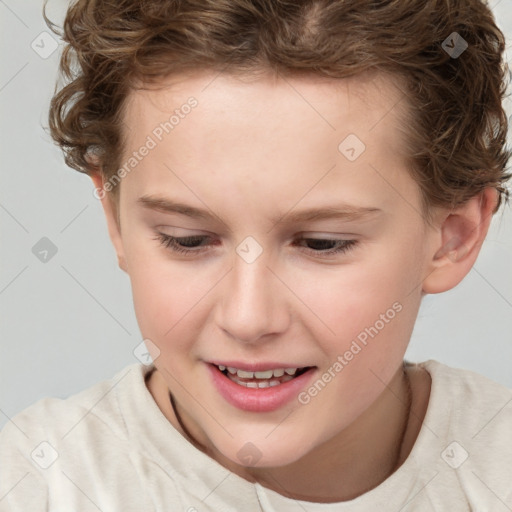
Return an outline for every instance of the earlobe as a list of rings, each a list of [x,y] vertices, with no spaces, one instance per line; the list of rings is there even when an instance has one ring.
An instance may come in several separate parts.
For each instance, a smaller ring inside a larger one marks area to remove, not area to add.
[[[488,231],[494,210],[498,198],[496,189],[489,187],[459,207],[451,211],[444,217],[435,236],[433,236],[432,253],[431,261],[426,270],[426,277],[423,282],[423,292],[429,294],[440,293],[454,288],[469,273],[477,258]]]
[[[128,274],[128,272],[119,223],[117,218],[116,211],[109,194],[104,192],[103,186],[103,178],[100,172],[95,172],[90,175],[96,189],[102,190],[103,192],[99,197],[101,197],[101,202],[106,218],[109,236],[114,246],[116,253],[119,267]]]

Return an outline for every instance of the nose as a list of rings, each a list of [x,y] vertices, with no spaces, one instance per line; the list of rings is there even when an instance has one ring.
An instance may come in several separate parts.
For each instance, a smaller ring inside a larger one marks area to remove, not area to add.
[[[237,254],[235,254],[232,268],[222,281],[220,290],[221,296],[217,303],[217,325],[231,337],[240,342],[249,343],[261,343],[262,338],[271,339],[266,335],[275,335],[286,330],[289,320],[286,296],[286,288],[280,280],[276,277],[275,272],[268,267],[268,261],[264,254],[250,264]]]

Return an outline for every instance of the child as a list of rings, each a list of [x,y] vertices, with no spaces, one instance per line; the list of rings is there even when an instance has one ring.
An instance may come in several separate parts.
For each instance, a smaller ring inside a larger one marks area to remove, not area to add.
[[[151,361],[130,365],[111,378],[64,400],[46,398],[17,415],[0,433],[0,509],[12,511],[369,511],[500,511],[512,508],[512,391],[477,374],[431,360],[415,364],[403,361],[423,296],[453,289],[471,271],[492,219],[507,195],[507,120],[501,104],[505,93],[504,38],[483,1],[239,0],[78,0],[69,8],[64,25],[65,48],[60,66],[69,83],[53,96],[49,120],[52,136],[64,151],[68,165],[91,176],[119,262],[131,280],[136,316]]]

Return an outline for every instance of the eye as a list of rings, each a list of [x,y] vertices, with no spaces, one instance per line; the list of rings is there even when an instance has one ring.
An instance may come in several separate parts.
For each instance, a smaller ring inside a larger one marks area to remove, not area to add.
[[[175,237],[162,233],[158,233],[158,235],[155,239],[160,241],[162,245],[174,252],[185,254],[196,254],[205,250],[201,245],[196,242],[200,242],[211,237],[201,235],[182,237]]]
[[[311,238],[299,238],[294,242],[298,242],[308,253],[318,257],[327,257],[347,252],[357,245],[358,240]],[[182,237],[175,237],[162,233],[158,232],[155,238],[165,247],[173,252],[191,256],[208,251],[208,246],[213,245],[203,243],[212,237],[201,235]],[[305,248],[301,243],[307,244]]]
[[[316,249],[309,247],[307,252],[311,252],[318,256],[329,256],[343,253],[348,251],[354,247],[358,243],[357,240],[335,239],[300,238],[298,242],[306,242],[306,244],[313,245]]]

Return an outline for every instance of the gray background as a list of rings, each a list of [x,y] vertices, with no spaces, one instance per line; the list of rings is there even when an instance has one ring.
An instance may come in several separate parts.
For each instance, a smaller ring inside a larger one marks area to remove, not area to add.
[[[133,308],[129,277],[118,268],[114,250],[110,242],[100,202],[92,196],[93,186],[90,178],[66,167],[61,153],[44,130],[49,102],[54,89],[61,46],[48,56],[52,41],[39,34],[47,29],[41,14],[42,1],[0,0],[0,33],[2,53],[0,75],[1,176],[0,199],[1,246],[0,297],[1,324],[0,339],[0,428],[14,415],[41,398],[51,396],[64,398],[109,377],[127,365],[137,362],[132,350],[142,342]],[[452,291],[425,297],[406,358],[414,361],[436,359],[449,365],[474,370],[512,388],[512,208],[494,216],[490,232],[475,266],[461,284]],[[512,34],[512,0],[495,0],[491,2],[499,25],[509,39]],[[58,248],[56,254],[43,264],[31,250],[45,236]],[[68,0],[51,0],[48,13],[53,21],[61,23]],[[508,116],[512,113],[512,102],[506,99]]]

